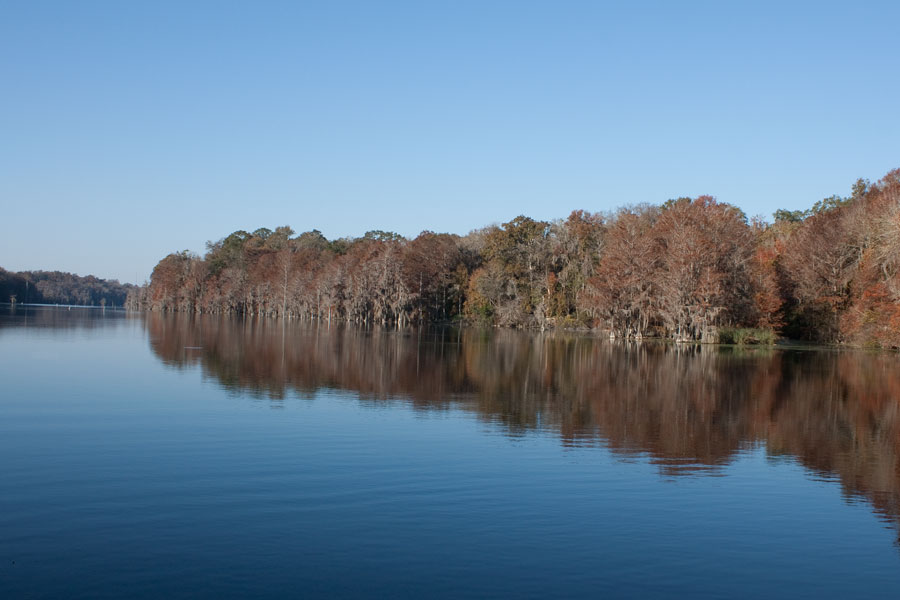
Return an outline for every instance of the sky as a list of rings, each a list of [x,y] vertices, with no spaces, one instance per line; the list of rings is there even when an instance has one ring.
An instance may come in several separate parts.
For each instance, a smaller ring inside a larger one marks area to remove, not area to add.
[[[832,194],[848,195],[857,177],[876,181],[900,164],[899,2],[599,2],[552,1],[280,2],[127,2],[0,0],[0,266],[9,270],[62,270],[140,284],[164,255],[186,249],[203,254],[207,240],[219,240],[234,231],[288,225],[298,232],[318,229],[331,240],[380,228],[412,237],[425,230],[460,234],[522,214],[542,220],[565,218],[572,210],[609,211],[625,205],[710,194],[753,215],[770,216],[778,208],[803,209]]]

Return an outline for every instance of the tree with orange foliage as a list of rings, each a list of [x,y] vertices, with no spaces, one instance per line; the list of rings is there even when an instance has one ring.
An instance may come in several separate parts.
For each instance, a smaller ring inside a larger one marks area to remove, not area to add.
[[[587,291],[582,301],[582,308],[606,324],[612,335],[625,339],[645,336],[653,316],[657,296],[654,286],[654,274],[658,267],[660,257],[650,232],[659,214],[657,207],[640,206],[621,210],[606,227],[604,249],[593,277],[588,280]]]
[[[651,233],[658,246],[660,264],[654,275],[659,314],[669,335],[678,341],[716,339],[716,327],[725,324],[747,324],[752,304],[752,280],[749,269],[753,248],[752,234],[743,213],[731,205],[720,203],[710,196],[701,196],[694,200],[680,199],[665,205]]]

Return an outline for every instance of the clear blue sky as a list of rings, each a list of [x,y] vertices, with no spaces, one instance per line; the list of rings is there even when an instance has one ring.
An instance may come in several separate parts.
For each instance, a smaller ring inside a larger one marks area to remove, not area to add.
[[[522,214],[541,219],[564,218],[572,209],[608,210],[627,204],[710,193],[752,215],[805,207],[830,194],[847,194],[856,177],[877,179],[900,164],[900,2],[753,2],[407,2],[62,2],[0,0],[0,266],[12,270],[47,268],[142,282],[162,256],[185,248],[202,253],[206,242],[236,230],[290,224],[297,232],[318,228],[330,239],[382,228],[413,237],[424,229],[460,233]]]

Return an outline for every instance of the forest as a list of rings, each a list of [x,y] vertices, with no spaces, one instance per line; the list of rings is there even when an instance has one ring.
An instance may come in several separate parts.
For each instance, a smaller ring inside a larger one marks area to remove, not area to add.
[[[566,218],[548,222],[519,216],[506,223],[484,227],[464,236],[426,231],[411,240],[389,231],[374,230],[358,238],[327,239],[316,229],[297,235],[289,226],[235,232],[208,245],[204,257],[185,251],[166,255],[154,269],[148,285],[130,290],[127,306],[139,310],[220,313],[400,326],[459,320],[493,326],[531,328],[593,328],[620,339],[663,338],[686,342],[770,342],[779,336],[817,342],[900,348],[900,172],[897,168],[875,183],[859,179],[846,197],[832,195],[804,211],[777,210],[772,222],[748,217],[739,208],[708,196],[672,199],[660,205],[627,206],[605,214],[576,210]]]
[[[131,289],[137,287],[131,284],[122,284],[115,280],[104,280],[91,275],[83,276],[57,271],[33,271],[11,272],[0,267],[0,302],[60,304],[92,306],[123,306]]]

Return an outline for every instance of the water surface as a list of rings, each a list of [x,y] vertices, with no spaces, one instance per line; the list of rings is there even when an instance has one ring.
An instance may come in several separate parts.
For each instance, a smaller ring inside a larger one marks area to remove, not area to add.
[[[110,310],[18,309],[0,312],[0,597],[373,597],[848,597],[900,597],[900,359],[893,354],[796,349],[750,349],[614,344],[588,336],[446,329],[393,331],[210,317],[131,315]]]

